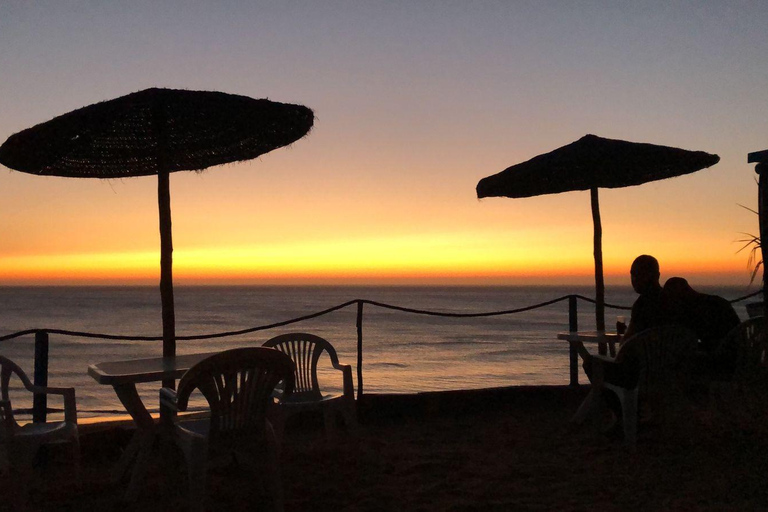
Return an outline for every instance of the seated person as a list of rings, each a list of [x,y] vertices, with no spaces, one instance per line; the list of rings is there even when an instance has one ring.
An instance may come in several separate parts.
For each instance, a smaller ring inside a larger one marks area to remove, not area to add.
[[[728,300],[718,296],[700,293],[691,288],[685,279],[678,277],[668,279],[663,289],[664,299],[677,323],[686,326],[694,332],[699,340],[699,353],[693,356],[695,374],[708,379],[727,378],[733,371],[736,361],[735,350],[721,347],[723,340],[730,331],[740,323],[740,318]]]
[[[672,319],[662,299],[662,288],[659,281],[660,275],[659,263],[654,257],[647,255],[641,255],[636,258],[631,266],[630,275],[633,288],[639,295],[632,307],[630,321],[623,339],[627,339],[635,334],[647,329],[671,323]],[[637,384],[639,373],[639,361],[631,354],[627,354],[622,357],[622,363],[605,366],[605,381],[626,388],[630,388]],[[607,389],[603,396],[617,420],[610,430],[610,434],[619,434],[622,430],[620,420],[622,416],[619,398],[612,392]],[[590,381],[592,376],[592,359],[585,359],[583,365],[584,370]]]
[[[658,261],[652,255],[641,255],[636,258],[632,264],[630,274],[632,287],[639,295],[632,307],[630,322],[624,335],[624,340],[646,329],[670,323],[672,319],[667,308],[663,302],[662,293],[663,289],[660,284],[660,269]]]
[[[720,296],[701,293],[694,290],[684,278],[678,277],[669,278],[663,288],[663,300],[673,317],[675,322],[685,326],[695,332],[700,342],[700,348],[708,354],[712,354],[729,331],[740,323],[740,319],[730,302]]]

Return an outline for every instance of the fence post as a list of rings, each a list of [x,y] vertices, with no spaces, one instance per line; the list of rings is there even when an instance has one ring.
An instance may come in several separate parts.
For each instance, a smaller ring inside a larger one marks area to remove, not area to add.
[[[357,300],[357,318],[356,322],[357,332],[357,369],[358,391],[357,398],[360,399],[363,394],[363,374],[362,370],[363,354],[363,333],[362,329],[363,315],[363,310],[364,302],[361,300]]]
[[[569,343],[570,376],[570,386],[579,386],[579,379],[578,352],[574,344]],[[578,316],[577,297],[574,295],[569,295],[569,332],[574,333],[578,331]]]
[[[49,337],[47,331],[35,331],[35,344],[34,367],[33,383],[37,386],[48,386]],[[33,394],[33,423],[45,423],[47,418],[47,395],[43,394]]]

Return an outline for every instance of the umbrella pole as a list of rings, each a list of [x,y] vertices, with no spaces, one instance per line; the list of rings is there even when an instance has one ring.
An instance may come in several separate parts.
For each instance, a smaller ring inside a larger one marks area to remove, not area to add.
[[[172,268],[172,251],[173,253],[170,196],[169,171],[159,171],[158,176],[158,191],[159,225],[161,244],[161,266],[160,287],[162,307],[163,341],[163,357],[175,357],[175,322]],[[175,388],[175,380],[162,381],[164,387]]]
[[[755,170],[759,177],[758,182],[758,213],[761,254],[763,263],[763,317],[768,323],[768,275],[766,275],[765,264],[768,260],[766,257],[768,252],[768,248],[763,241],[768,239],[768,193],[766,180],[768,179],[768,163],[761,162],[756,165]]]
[[[605,332],[604,303],[604,285],[603,272],[602,249],[602,230],[599,205],[598,191],[597,187],[590,188],[592,213],[594,230],[594,250],[596,293],[596,328],[598,332]],[[598,348],[600,354],[604,355],[607,352],[605,343],[600,343]]]

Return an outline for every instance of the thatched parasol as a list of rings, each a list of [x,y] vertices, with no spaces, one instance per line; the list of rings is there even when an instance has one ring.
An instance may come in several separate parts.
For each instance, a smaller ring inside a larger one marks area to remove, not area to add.
[[[631,186],[691,173],[716,164],[719,160],[719,156],[699,151],[689,151],[670,147],[602,138],[594,135],[586,135],[575,142],[506,169],[499,173],[480,180],[476,188],[478,198],[503,196],[517,198],[579,190],[590,190],[594,228],[594,246],[596,293],[596,326],[598,331],[605,332],[604,309],[604,288],[602,258],[602,232],[597,188],[615,188]]]
[[[82,178],[118,178],[158,174],[158,192],[161,244],[161,288],[163,332],[163,356],[175,356],[175,324],[172,277],[172,243],[169,180],[170,172],[186,170],[201,170],[214,165],[255,158],[274,149],[290,144],[307,134],[313,125],[314,117],[312,110],[303,106],[210,91],[194,91],[151,88],[111,100],[83,107],[13,135],[0,148],[0,162],[11,169],[32,174]]]

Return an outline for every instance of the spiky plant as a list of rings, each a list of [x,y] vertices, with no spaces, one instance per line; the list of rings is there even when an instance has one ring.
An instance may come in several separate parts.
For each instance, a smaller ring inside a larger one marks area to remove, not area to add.
[[[748,233],[740,233],[746,237],[738,240],[737,241],[744,244],[737,252],[738,253],[748,248],[749,251],[747,266],[751,270],[750,285],[753,283],[759,271],[763,265],[761,241],[760,236],[756,236]],[[742,205],[738,205],[743,208],[758,215],[758,212],[752,209]]]

